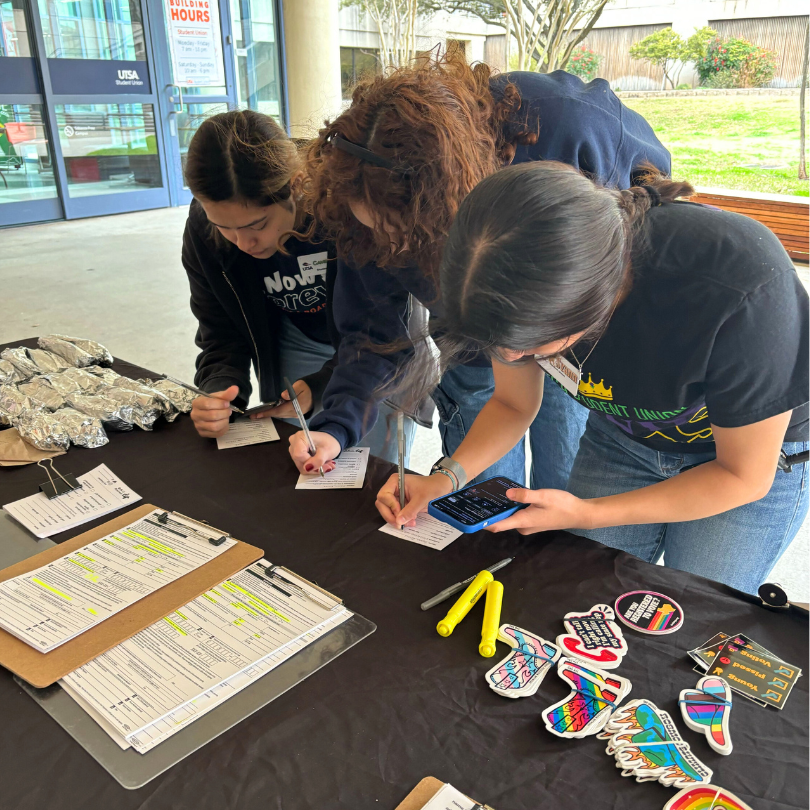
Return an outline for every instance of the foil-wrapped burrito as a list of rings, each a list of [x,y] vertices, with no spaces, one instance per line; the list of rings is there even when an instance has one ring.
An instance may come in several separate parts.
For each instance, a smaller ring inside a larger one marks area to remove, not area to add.
[[[18,390],[25,395],[29,397],[36,403],[40,404],[47,410],[54,411],[62,407],[65,403],[64,397],[55,389],[51,385],[47,378],[43,376],[33,377],[29,382],[22,383],[18,386]]]
[[[68,359],[76,358],[84,361],[84,356],[77,353],[71,353],[71,357],[63,356],[60,350],[66,350],[62,343],[55,343],[52,341],[60,341],[74,346],[92,358],[91,362],[77,362],[76,366],[85,366],[95,364],[112,365],[113,357],[106,347],[94,340],[71,337],[59,334],[52,334],[39,338],[38,342],[41,347],[49,349]]]
[[[107,383],[100,377],[88,369],[70,368],[60,373],[48,375],[48,381],[57,391],[65,396],[74,393],[97,393],[108,387]]]
[[[132,405],[124,403],[116,399],[106,396],[106,391],[98,394],[90,394],[71,392],[65,394],[65,399],[68,405],[84,414],[96,417],[101,420],[105,428],[114,430],[123,431],[132,430],[135,423]]]
[[[14,425],[20,435],[25,441],[41,450],[50,451],[62,449],[67,450],[70,445],[70,437],[67,431],[52,412],[28,410],[14,420]]]
[[[10,424],[9,419],[13,420],[29,410],[33,411],[42,410],[42,406],[34,402],[14,385],[5,385],[0,387],[0,414],[4,414],[6,418],[5,424]]]
[[[52,413],[53,420],[63,427],[69,436],[72,444],[88,448],[96,448],[106,445],[109,440],[100,419],[80,412],[72,408],[65,407]]]
[[[70,364],[58,355],[50,351],[39,349],[27,349],[28,356],[33,363],[37,366],[39,373],[44,374],[58,372],[70,368]]]
[[[193,401],[197,398],[197,394],[184,387],[165,379],[155,380],[146,379],[141,381],[148,386],[157,390],[167,397],[175,409],[181,413],[189,413],[192,409]],[[177,414],[167,415],[168,421],[173,421]]]
[[[23,347],[7,348],[0,352],[0,359],[10,362],[17,370],[23,379],[28,379],[36,374],[40,373],[38,366],[30,358],[27,350]]]
[[[11,384],[18,383],[28,378],[21,372],[8,360],[2,359],[0,362],[0,385]]]
[[[75,367],[85,367],[96,364],[96,359],[89,353],[76,345],[56,336],[51,335],[38,338],[38,345],[43,349],[50,351],[64,359],[68,365]]]
[[[153,394],[145,394],[123,388],[112,386],[104,390],[103,396],[130,408],[132,419],[137,426],[144,430],[152,430],[154,423],[164,412],[164,406],[162,401]]]

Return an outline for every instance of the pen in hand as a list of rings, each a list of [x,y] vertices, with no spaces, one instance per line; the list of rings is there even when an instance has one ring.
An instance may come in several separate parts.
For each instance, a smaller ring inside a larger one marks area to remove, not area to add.
[[[210,397],[210,394],[169,375],[165,374],[162,376],[167,380],[176,384],[192,392],[204,397]],[[244,414],[243,410],[232,404],[228,403],[228,407],[234,412],[238,414]]]
[[[311,456],[315,455],[317,451],[308,428],[304,415],[299,403],[298,398],[288,378],[284,377],[284,383],[302,429],[304,433],[309,446],[309,452]],[[319,466],[319,473],[321,477],[325,476],[323,466]]]

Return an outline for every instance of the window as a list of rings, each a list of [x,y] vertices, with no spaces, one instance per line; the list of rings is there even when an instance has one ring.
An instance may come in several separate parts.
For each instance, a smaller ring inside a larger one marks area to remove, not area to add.
[[[380,69],[379,50],[373,49],[340,47],[341,69],[341,82],[342,96],[344,100],[350,99],[352,91],[358,80],[368,73],[378,73]]]

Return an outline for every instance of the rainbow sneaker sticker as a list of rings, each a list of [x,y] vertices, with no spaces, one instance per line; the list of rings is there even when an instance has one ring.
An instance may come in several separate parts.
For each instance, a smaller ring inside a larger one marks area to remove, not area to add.
[[[534,634],[510,624],[504,624],[499,629],[497,639],[510,645],[513,649],[507,657],[486,673],[485,677],[488,684],[494,691],[506,697],[515,698],[534,695],[548,670],[560,659],[561,653],[557,646]]]
[[[627,679],[593,667],[587,667],[563,657],[558,663],[558,675],[572,687],[572,692],[563,700],[543,711],[542,716],[547,729],[551,733],[564,738],[580,738],[597,733],[602,730],[621,701],[632,690],[632,685]]]
[[[614,605],[616,617],[625,625],[642,633],[656,635],[662,635],[675,632],[683,626],[684,614],[682,609],[677,602],[666,595],[651,591],[633,591],[624,594],[617,599]]]
[[[729,733],[729,719],[732,706],[732,692],[726,681],[719,677],[707,676],[699,680],[695,690],[683,690],[680,694],[680,705],[683,718],[689,728],[704,733],[709,744],[715,751],[723,755],[729,755],[733,747]]]
[[[728,791],[713,785],[708,784],[696,787],[686,788],[682,790],[666,804],[663,810],[753,810],[750,806]]]
[[[562,621],[568,633],[557,637],[557,645],[566,657],[575,659],[588,666],[594,666],[603,669],[613,669],[620,665],[627,650],[627,645],[621,627],[615,622],[616,616],[611,605],[595,605],[586,613],[566,613]]]

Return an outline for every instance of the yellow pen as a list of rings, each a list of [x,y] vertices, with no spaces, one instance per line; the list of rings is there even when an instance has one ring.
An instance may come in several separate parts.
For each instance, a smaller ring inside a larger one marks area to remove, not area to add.
[[[437,632],[444,637],[451,635],[456,626],[467,614],[485,592],[489,584],[494,578],[491,572],[483,569],[474,579],[441,621],[437,624]]]
[[[500,623],[503,594],[503,585],[498,581],[492,581],[488,586],[482,628],[482,634],[479,652],[483,657],[492,657],[496,651],[496,639]]]

